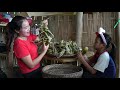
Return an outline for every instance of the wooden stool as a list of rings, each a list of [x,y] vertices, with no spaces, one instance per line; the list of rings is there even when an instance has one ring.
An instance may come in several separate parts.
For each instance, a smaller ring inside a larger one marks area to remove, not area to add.
[[[15,55],[13,55],[13,67],[18,67],[17,59]]]
[[[8,64],[8,57],[7,52],[3,52],[5,53],[0,53],[0,62],[1,66],[0,64],[1,68],[1,69],[6,68],[7,68]]]

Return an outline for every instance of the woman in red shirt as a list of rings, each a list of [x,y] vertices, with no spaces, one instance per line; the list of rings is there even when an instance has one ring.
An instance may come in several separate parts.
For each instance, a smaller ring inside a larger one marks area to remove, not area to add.
[[[43,57],[46,53],[49,47],[49,45],[46,46],[44,43],[42,49],[40,56],[38,53],[38,48],[34,41],[39,40],[39,39],[36,35],[30,34],[30,27],[29,23],[25,17],[19,16],[15,16],[9,24],[8,22],[9,39],[7,43],[8,47],[10,47],[12,41],[14,38],[14,45],[13,47],[14,53],[17,59],[18,65],[21,71],[21,72],[25,78],[37,78],[41,77],[41,73],[40,62],[41,61]],[[16,33],[16,35],[18,36],[14,37]]]

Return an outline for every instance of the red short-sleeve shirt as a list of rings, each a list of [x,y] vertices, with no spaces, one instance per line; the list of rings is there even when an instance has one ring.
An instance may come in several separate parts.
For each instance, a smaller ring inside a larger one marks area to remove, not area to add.
[[[18,63],[19,66],[21,71],[23,74],[31,72],[35,70],[40,67],[40,63],[38,64],[33,68],[32,69],[27,66],[21,59],[22,58],[28,55],[30,55],[32,60],[33,60],[38,57],[38,50],[37,52],[38,48],[37,45],[33,42],[36,38],[38,36],[30,34],[31,35],[27,37],[27,40],[22,40],[17,38],[16,40],[15,38],[14,44],[14,48],[13,46],[14,53],[17,59]]]

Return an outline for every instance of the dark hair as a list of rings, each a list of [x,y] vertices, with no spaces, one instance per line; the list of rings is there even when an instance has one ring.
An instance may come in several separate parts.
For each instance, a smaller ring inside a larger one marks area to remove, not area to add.
[[[113,59],[115,59],[116,51],[116,45],[113,43],[111,43],[111,50],[108,51],[110,55]]]
[[[110,37],[111,36],[106,33],[105,33],[103,34],[105,38],[107,43],[106,48],[106,49],[111,57],[112,57],[112,58],[115,63],[115,59],[114,61],[115,57],[116,47],[114,43],[112,42],[112,38]],[[100,42],[103,43],[104,43],[102,37],[101,38],[100,34],[96,37],[99,37],[100,38]]]
[[[7,29],[8,29],[6,33],[6,42],[7,50],[10,51],[10,47],[14,37],[15,32],[16,34],[15,30],[19,30],[18,31],[22,28],[22,24],[25,19],[26,21],[26,18],[22,16],[15,16],[12,20],[12,21],[7,24]]]
[[[105,33],[103,34],[105,38],[107,43],[106,48],[106,49],[110,47],[112,39],[111,38],[108,34]],[[98,37],[100,38],[100,42],[104,44],[104,42],[101,36],[100,35],[99,33]]]

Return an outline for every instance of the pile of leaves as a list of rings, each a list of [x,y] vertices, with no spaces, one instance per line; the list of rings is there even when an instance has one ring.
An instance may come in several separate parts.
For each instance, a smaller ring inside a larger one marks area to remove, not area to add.
[[[81,50],[81,49],[77,44],[76,42],[72,41],[66,41],[62,40],[59,42],[55,42],[51,43],[49,49],[48,48],[47,54],[53,55],[57,57],[58,58],[59,58],[63,56],[71,56],[76,55],[77,52]]]
[[[40,42],[44,43],[43,42],[47,45],[48,43],[49,45],[51,41],[54,37],[54,36],[47,26],[46,27],[45,23],[43,23],[43,20],[40,25],[40,33],[39,34]]]

